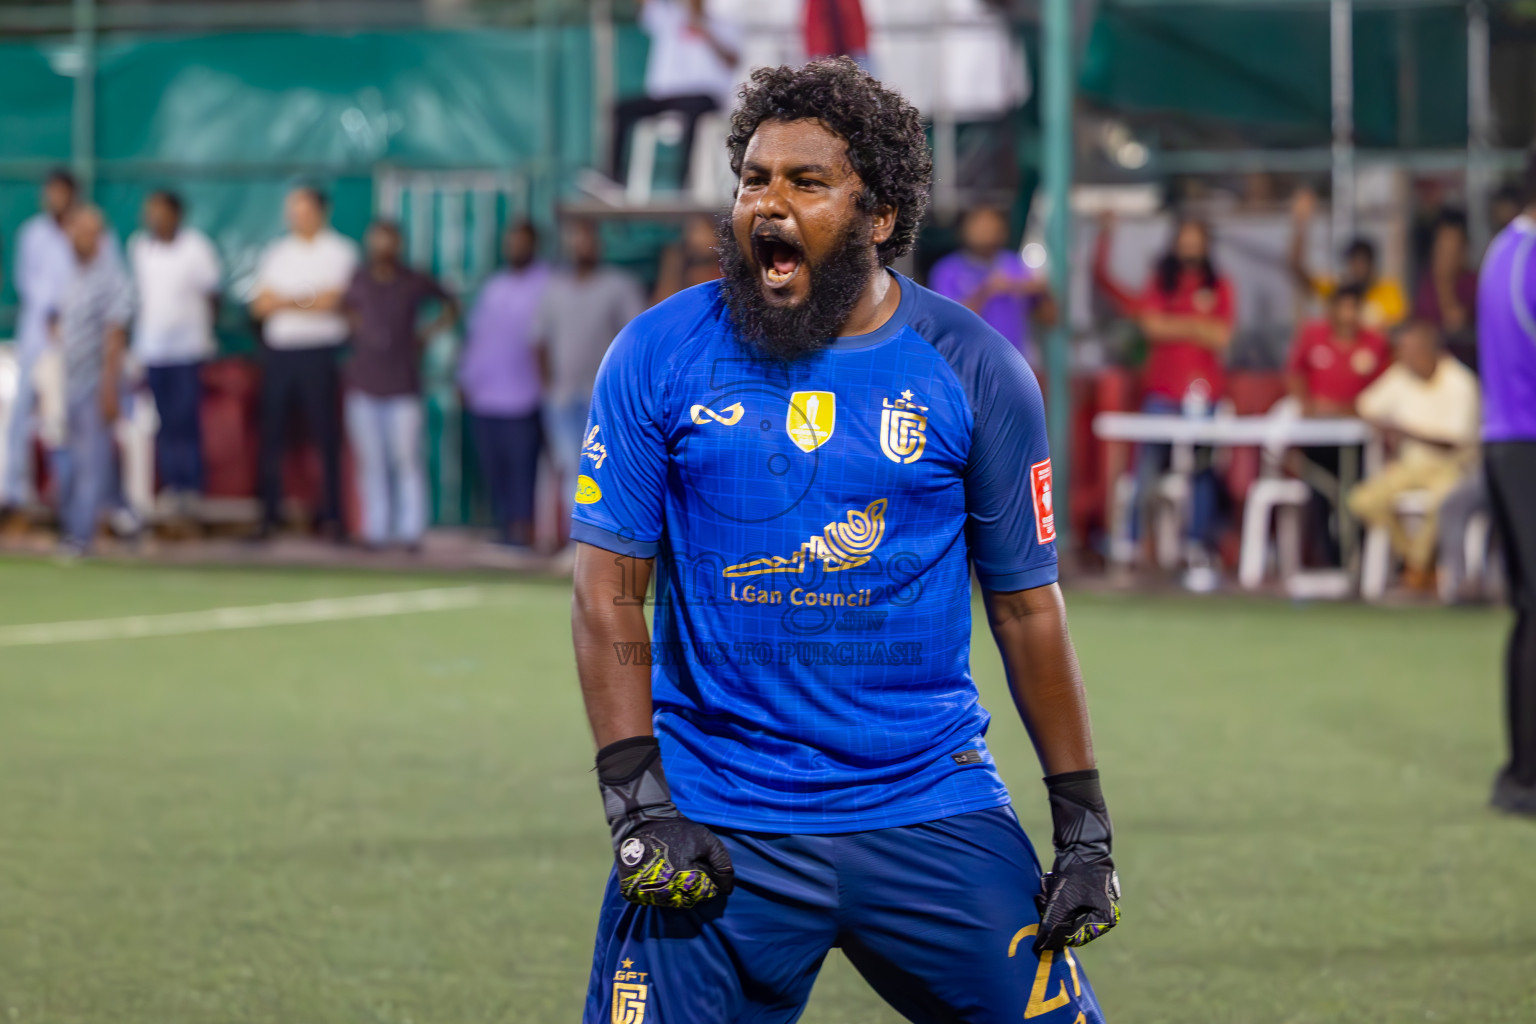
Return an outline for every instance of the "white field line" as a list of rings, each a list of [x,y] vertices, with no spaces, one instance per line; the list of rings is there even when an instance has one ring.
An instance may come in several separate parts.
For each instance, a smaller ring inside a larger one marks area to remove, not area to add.
[[[192,612],[0,626],[0,648],[187,635],[219,631],[308,624],[469,608],[489,603],[493,598],[510,596],[496,588],[471,586],[407,591],[252,606],[224,607]]]

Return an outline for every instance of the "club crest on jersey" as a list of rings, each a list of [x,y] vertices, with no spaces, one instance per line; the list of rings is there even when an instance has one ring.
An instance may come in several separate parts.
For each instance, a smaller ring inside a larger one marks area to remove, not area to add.
[[[701,404],[695,404],[691,406],[690,414],[692,423],[702,425],[711,420],[725,426],[733,426],[740,420],[744,413],[744,409],[740,401],[726,407],[722,412],[717,412]]]
[[[613,999],[611,1019],[612,1024],[643,1024],[646,1014],[646,1004],[649,986],[645,984],[627,983],[615,983],[613,989]]]
[[[904,390],[896,400],[882,399],[881,429],[879,439],[882,452],[892,461],[901,464],[910,464],[920,459],[925,449],[927,418],[924,414],[929,409],[914,402],[912,390]]]
[[[835,394],[828,391],[798,391],[791,394],[786,421],[786,430],[793,443],[804,452],[809,453],[825,443],[834,433],[836,412]]]

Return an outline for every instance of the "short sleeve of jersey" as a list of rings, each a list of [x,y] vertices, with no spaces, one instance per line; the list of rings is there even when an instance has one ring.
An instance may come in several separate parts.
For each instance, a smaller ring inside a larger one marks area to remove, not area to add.
[[[1037,380],[1025,360],[1005,340],[998,338],[1006,351],[989,344],[988,367],[972,396],[975,416],[966,476],[967,534],[974,567],[982,586],[993,592],[1010,592],[1048,585],[1057,581],[1057,565],[1054,497],[1049,447],[1042,396]]]
[[[575,540],[634,557],[652,557],[657,553],[664,526],[664,494],[668,469],[668,456],[662,411],[665,389],[659,375],[653,342],[643,317],[624,328],[609,348],[598,373],[580,455],[580,468],[574,496],[571,535]]]
[[[1058,580],[1051,464],[1042,395],[1033,371],[1012,345],[970,310],[929,293],[928,308],[914,318],[916,327],[935,346],[957,376],[971,407],[973,423],[965,466],[966,534],[973,567],[983,587],[993,592],[1012,592],[1048,585]]]

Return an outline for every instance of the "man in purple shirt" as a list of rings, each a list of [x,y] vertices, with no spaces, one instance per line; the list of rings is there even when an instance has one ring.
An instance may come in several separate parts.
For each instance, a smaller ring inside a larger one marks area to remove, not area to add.
[[[1492,805],[1507,812],[1536,816],[1536,259],[1536,152],[1533,148],[1526,171],[1527,208],[1496,237],[1485,254],[1477,298],[1481,379],[1483,390],[1485,469],[1494,518],[1504,548],[1509,595],[1517,616],[1507,651],[1506,681],[1510,760],[1496,778]]]
[[[379,220],[370,225],[365,236],[366,265],[358,270],[342,299],[353,326],[353,349],[346,376],[345,415],[361,500],[363,542],[375,549],[392,542],[411,550],[419,549],[427,524],[428,502],[422,440],[421,357],[431,338],[456,323],[459,305],[434,278],[403,263],[401,229],[391,221]],[[439,305],[439,313],[429,324],[421,324],[421,310],[431,302]]]
[[[1045,328],[1054,323],[1056,311],[1046,278],[1030,269],[1017,253],[1008,248],[1009,226],[1006,215],[997,207],[977,206],[965,213],[960,226],[961,248],[938,261],[931,270],[929,284],[933,290],[966,306],[997,330],[1034,366],[1038,356],[1029,333],[1031,318]]]
[[[542,434],[541,420],[542,384],[535,328],[540,305],[549,279],[548,267],[536,261],[538,240],[535,228],[527,221],[509,227],[503,238],[503,255],[507,265],[487,281],[473,307],[468,323],[467,339],[458,374],[492,508],[498,542],[513,547],[529,547],[533,534],[534,485]]]

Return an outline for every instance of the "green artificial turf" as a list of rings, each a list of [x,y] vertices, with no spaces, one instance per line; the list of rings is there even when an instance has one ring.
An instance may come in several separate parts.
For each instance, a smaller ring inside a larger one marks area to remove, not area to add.
[[[0,648],[0,1024],[46,1021],[156,1024],[373,1022],[566,1024],[580,1017],[598,896],[610,860],[568,644],[568,589],[496,578],[170,569],[0,561],[0,626],[246,605],[477,583],[494,588],[492,602],[471,609],[169,637]],[[1124,887],[1124,927],[1081,954],[1111,1022],[1536,1021],[1536,823],[1501,818],[1484,809],[1489,780],[1501,754],[1497,676],[1505,614],[1069,594],[1074,632],[1087,676]],[[1033,753],[1006,700],[991,643],[980,637],[974,656],[985,699],[998,715],[991,742],[1033,836],[1049,837]],[[897,1021],[834,953],[804,1019],[815,1024]]]

